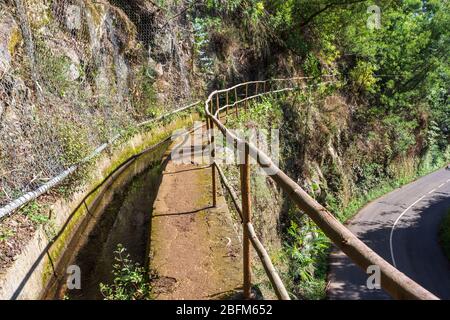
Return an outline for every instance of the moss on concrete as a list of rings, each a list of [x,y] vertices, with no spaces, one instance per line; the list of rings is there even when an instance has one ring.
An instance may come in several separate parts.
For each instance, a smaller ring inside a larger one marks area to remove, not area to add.
[[[159,126],[154,128],[147,132],[141,134],[140,144],[136,147],[130,143],[132,139],[129,139],[127,144],[120,149],[114,150],[119,153],[102,172],[101,178],[96,180],[90,184],[87,190],[92,190],[98,187],[106,177],[119,167],[124,162],[134,155],[159,142],[169,137],[174,130],[192,125],[193,121],[199,118],[197,115],[190,117],[176,118],[164,126]],[[85,206],[80,206],[74,213],[66,227],[58,238],[53,242],[49,251],[49,255],[51,259],[46,258],[42,279],[44,286],[53,274],[53,264],[57,263],[61,257],[64,250],[70,241],[76,228],[79,226],[80,222],[87,214]],[[86,205],[89,207],[96,198],[102,189],[100,187],[85,200]]]

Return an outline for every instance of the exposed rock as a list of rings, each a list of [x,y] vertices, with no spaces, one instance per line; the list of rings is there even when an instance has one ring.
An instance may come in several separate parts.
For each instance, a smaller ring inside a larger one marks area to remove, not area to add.
[[[69,66],[68,75],[67,73],[67,78],[72,81],[73,81],[77,80],[80,76],[79,68],[74,64],[73,63]]]
[[[11,15],[2,13],[2,17],[0,17],[0,73],[7,72],[10,68],[12,60],[15,50],[16,46],[21,42],[22,38],[19,27]]]
[[[158,63],[154,69],[157,75],[160,76],[160,77],[164,75],[163,65],[159,63]]]

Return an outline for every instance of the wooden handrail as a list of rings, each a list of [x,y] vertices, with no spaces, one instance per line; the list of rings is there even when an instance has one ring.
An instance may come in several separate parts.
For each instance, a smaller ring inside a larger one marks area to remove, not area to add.
[[[375,265],[380,268],[381,278],[381,287],[396,299],[409,299],[434,300],[438,298],[391,265],[361,241],[320,204],[311,197],[296,183],[276,166],[266,154],[247,141],[238,137],[225,127],[218,118],[219,112],[228,106],[218,108],[213,113],[209,108],[209,102],[217,95],[249,84],[260,83],[265,81],[250,81],[227,89],[217,90],[211,93],[205,103],[205,110],[207,117],[229,141],[233,141],[238,145],[245,145],[245,149],[248,148],[250,156],[261,166],[271,171],[270,176],[281,189],[293,200],[295,204],[309,216],[318,226],[348,257],[365,271],[370,266]],[[273,278],[274,269],[269,259],[265,258],[261,260],[274,288],[277,284]],[[231,106],[237,107],[241,103],[269,93],[275,93],[275,90],[262,93],[234,102]],[[293,91],[296,87],[288,87],[276,90],[278,92]],[[263,245],[251,242],[258,252]],[[287,81],[290,79],[283,79],[279,81]]]
[[[260,259],[268,277],[272,285],[277,296],[281,300],[290,300],[290,297],[282,281],[273,265],[271,260],[267,252],[262,244],[259,240],[253,227],[252,223],[248,223],[244,226],[249,233],[252,244]]]
[[[227,190],[236,209],[238,213],[242,224],[243,220],[242,209],[238,202],[238,198],[236,194],[232,188],[231,187],[223,171],[220,166],[216,163],[215,165],[220,177],[221,177],[223,184]]]
[[[262,262],[263,267],[266,272],[277,296],[281,300],[290,300],[289,295],[281,280],[281,279],[272,263],[268,254],[264,247],[258,238],[252,224],[248,223],[243,225],[248,231],[250,236],[250,240],[258,255]],[[218,164],[215,164],[224,185],[227,190],[238,213],[241,219],[241,223],[243,223],[243,216],[242,209],[239,203],[237,195],[231,187],[223,171]]]

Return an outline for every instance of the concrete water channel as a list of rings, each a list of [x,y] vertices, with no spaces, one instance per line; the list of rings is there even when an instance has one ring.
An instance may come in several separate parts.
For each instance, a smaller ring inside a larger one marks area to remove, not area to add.
[[[127,160],[120,166],[118,170],[103,182],[95,199],[88,207],[89,217],[84,221],[66,249],[42,298],[49,299],[104,299],[100,289],[100,283],[109,284],[113,282],[113,269],[115,254],[118,244],[126,248],[132,261],[146,268],[148,260],[149,234],[153,204],[161,179],[163,156],[171,141],[165,141],[155,148]],[[81,273],[81,289],[68,290],[67,285],[67,268],[72,265],[79,266]]]

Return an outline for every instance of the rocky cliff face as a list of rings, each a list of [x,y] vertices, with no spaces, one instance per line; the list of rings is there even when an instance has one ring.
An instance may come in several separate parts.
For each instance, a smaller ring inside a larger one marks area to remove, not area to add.
[[[142,119],[148,119],[177,106],[189,103],[200,93],[198,81],[194,84],[192,71],[193,59],[193,34],[189,29],[189,24],[184,14],[168,20],[178,9],[171,1],[167,2],[165,11],[148,1],[63,0],[53,1],[15,0],[0,2],[0,116],[0,203],[4,203],[21,193],[30,190],[62,170],[66,166],[78,161],[93,148],[109,139],[120,130],[131,126]]]
[[[272,65],[278,65],[277,58],[263,42],[264,35],[255,36],[236,20],[201,3],[184,3],[180,5],[178,1],[116,0],[9,0],[0,2],[0,150],[0,204],[4,204],[21,194],[31,190],[87,155],[92,149],[111,138],[121,130],[133,127],[137,122],[154,117],[169,110],[189,103],[203,96],[209,90],[241,79],[264,77],[267,73],[268,57],[273,56]],[[279,73],[285,67],[272,69]]]

